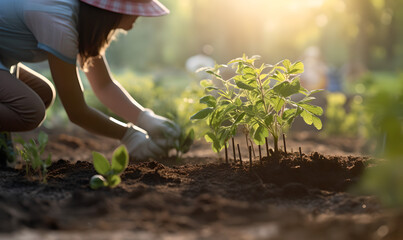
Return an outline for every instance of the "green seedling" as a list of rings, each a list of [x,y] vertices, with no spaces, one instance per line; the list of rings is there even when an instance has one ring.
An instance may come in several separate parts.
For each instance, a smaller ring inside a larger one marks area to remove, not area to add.
[[[213,76],[218,81],[204,80],[201,83],[207,93],[199,101],[208,106],[194,114],[190,119],[195,120],[206,119],[210,130],[205,135],[205,139],[211,143],[214,151],[219,152],[230,138],[236,134],[239,126],[243,126],[243,131],[248,139],[253,139],[256,144],[262,145],[270,134],[273,138],[274,148],[277,153],[279,137],[290,127],[297,116],[301,116],[308,125],[314,125],[318,130],[322,128],[322,121],[317,117],[323,114],[323,109],[309,103],[316,98],[311,95],[321,90],[309,91],[301,86],[299,75],[305,70],[302,62],[292,63],[286,59],[274,65],[263,64],[259,67],[255,66],[255,61],[259,59],[259,55],[249,58],[245,56],[232,60],[226,65],[217,65],[213,68],[203,68],[198,71],[205,71]],[[220,68],[231,66],[235,69],[235,76],[229,79],[224,79],[220,74]],[[298,94],[303,95],[302,99],[298,101],[293,97]]]
[[[174,145],[176,152],[176,157],[177,159],[181,159],[183,154],[188,152],[189,151],[191,146],[193,143],[195,136],[194,130],[192,129],[191,128],[188,132],[182,131],[179,137],[180,138],[176,140]]]
[[[93,157],[93,163],[94,167],[98,174],[93,176],[90,181],[90,187],[93,189],[97,189],[103,187],[108,187],[113,188],[119,185],[121,182],[120,174],[122,174],[127,167],[129,160],[129,156],[126,148],[122,145],[116,149],[113,153],[111,164],[101,153],[95,152],[92,153]]]
[[[41,131],[38,136],[37,140],[32,139],[25,141],[20,137],[15,140],[23,147],[16,146],[17,150],[20,155],[25,162],[26,170],[26,175],[30,177],[30,169],[33,169],[33,171],[38,173],[40,179],[43,183],[47,183],[47,169],[51,164],[51,154],[49,154],[47,158],[43,159],[42,155],[46,146],[48,142],[48,135]]]
[[[193,143],[195,136],[194,130],[193,128],[189,128],[188,124],[185,126],[180,126],[180,133],[179,137],[174,140],[173,143],[173,147],[176,151],[176,158],[177,160],[181,159],[183,154],[189,152],[190,148]],[[172,122],[167,122],[166,124],[171,127],[173,128],[177,128],[179,126],[177,126]],[[166,135],[167,139],[171,139],[171,137]],[[176,121],[174,122],[179,122],[180,121]]]

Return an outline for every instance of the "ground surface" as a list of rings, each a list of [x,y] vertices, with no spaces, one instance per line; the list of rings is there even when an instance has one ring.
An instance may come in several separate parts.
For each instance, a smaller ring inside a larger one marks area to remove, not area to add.
[[[359,153],[365,147],[358,140],[341,138],[321,139],[309,133],[301,133],[290,136],[287,142],[288,152],[302,148],[302,156],[298,153],[266,157],[266,149],[262,149],[263,161],[256,157],[250,171],[248,155],[241,136],[235,140],[243,146],[243,166],[233,163],[225,165],[224,154],[218,156],[211,151],[209,145],[197,142],[181,163],[170,159],[160,162],[131,163],[122,176],[123,183],[115,189],[91,190],[88,184],[89,180],[95,173],[91,163],[91,151],[95,150],[110,156],[118,142],[98,137],[79,131],[49,131],[50,141],[46,150],[52,153],[53,164],[50,168],[47,185],[25,178],[23,169],[8,168],[0,171],[0,239],[201,239],[335,239],[340,240],[403,239],[403,212],[382,209],[374,196],[353,195],[348,191],[359,178],[369,158]],[[28,138],[36,133],[29,133],[22,136]],[[230,162],[234,158],[230,152]]]

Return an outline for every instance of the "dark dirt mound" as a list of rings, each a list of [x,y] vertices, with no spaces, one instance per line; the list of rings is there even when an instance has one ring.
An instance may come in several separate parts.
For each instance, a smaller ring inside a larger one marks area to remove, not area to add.
[[[122,184],[113,189],[102,189],[95,191],[89,188],[89,179],[96,173],[88,157],[82,158],[72,156],[55,161],[49,169],[47,185],[27,179],[23,168],[17,170],[9,168],[0,170],[0,233],[0,239],[24,239],[15,237],[23,229],[28,229],[31,235],[43,239],[35,233],[38,231],[57,235],[53,239],[64,239],[62,233],[82,232],[74,239],[87,239],[97,233],[105,232],[96,239],[107,239],[114,236],[119,239],[165,239],[164,236],[174,239],[344,239],[403,239],[403,232],[399,226],[403,219],[403,214],[382,209],[374,197],[353,195],[347,191],[359,178],[369,158],[356,156],[330,156],[314,152],[309,154],[289,153],[273,154],[260,160],[255,158],[251,170],[245,158],[242,166],[238,163],[225,164],[210,159],[209,163],[200,164],[206,157],[188,157],[182,163],[168,159],[163,162],[151,162],[131,163],[122,176]],[[49,147],[53,149],[65,149],[61,152],[56,152],[56,156],[66,154],[66,148],[76,151],[80,150],[86,157],[90,152],[87,146],[106,146],[103,142],[98,143],[92,138],[76,138],[53,136]],[[106,154],[110,154],[113,149],[110,144]],[[118,234],[126,234],[126,238]]]

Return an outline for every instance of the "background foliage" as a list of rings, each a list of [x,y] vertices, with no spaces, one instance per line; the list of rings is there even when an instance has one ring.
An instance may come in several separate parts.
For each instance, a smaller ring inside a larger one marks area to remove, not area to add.
[[[226,62],[245,53],[249,55],[261,55],[264,62],[275,63],[286,57],[293,61],[299,60],[308,46],[318,46],[322,52],[324,60],[331,66],[341,68],[347,63],[355,63],[372,70],[396,70],[403,65],[403,31],[401,27],[403,23],[403,2],[398,0],[285,0],[281,1],[269,0],[162,0],[170,8],[171,14],[161,18],[140,18],[133,30],[112,44],[108,52],[108,58],[114,68],[127,68],[139,70],[159,69],[168,67],[183,68],[187,58],[200,52],[205,44],[211,45],[214,50],[212,57],[218,62]]]

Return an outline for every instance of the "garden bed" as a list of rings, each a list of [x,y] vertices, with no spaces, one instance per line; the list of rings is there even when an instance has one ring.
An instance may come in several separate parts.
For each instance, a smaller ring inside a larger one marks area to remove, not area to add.
[[[244,147],[243,166],[232,162],[233,156],[229,154],[231,164],[226,164],[223,155],[215,155],[207,143],[196,143],[181,162],[170,158],[160,162],[132,162],[122,176],[122,184],[113,189],[90,190],[88,182],[92,175],[96,174],[91,162],[91,151],[99,151],[110,157],[118,142],[79,131],[66,132],[54,130],[48,131],[50,142],[45,150],[52,153],[53,165],[49,168],[48,185],[27,179],[23,168],[11,168],[0,170],[0,239],[285,239],[403,239],[403,213],[382,208],[375,197],[354,195],[347,191],[359,180],[369,158],[358,154],[363,144],[351,139],[313,139],[309,133],[299,133],[289,137],[288,144],[289,153],[262,159],[254,158],[252,170],[249,166],[248,153]],[[302,156],[296,151],[302,147]],[[32,132],[22,136],[28,138]],[[241,137],[237,142],[242,143]]]

